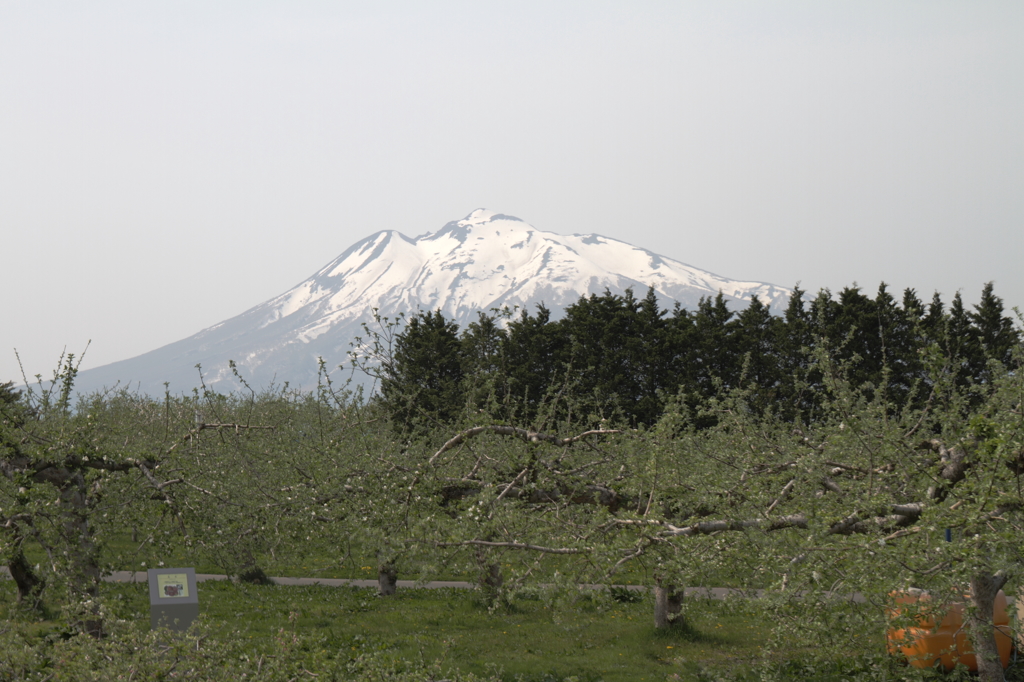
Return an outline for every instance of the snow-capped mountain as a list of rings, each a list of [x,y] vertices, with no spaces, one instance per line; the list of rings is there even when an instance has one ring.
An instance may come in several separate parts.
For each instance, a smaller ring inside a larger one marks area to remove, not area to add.
[[[630,288],[641,298],[652,285],[665,308],[677,302],[691,310],[703,296],[715,296],[720,290],[735,308],[742,307],[755,295],[777,312],[785,305],[791,290],[765,283],[732,281],[623,242],[593,234],[564,236],[537,230],[518,218],[482,209],[413,240],[396,231],[381,231],[357,243],[304,282],[277,297],[185,339],[131,359],[82,372],[78,380],[78,390],[88,391],[121,382],[140,386],[146,393],[161,394],[166,380],[174,393],[189,391],[199,383],[195,364],[201,363],[206,385],[222,392],[238,388],[227,363],[234,359],[242,375],[254,386],[285,382],[308,389],[315,385],[319,356],[332,368],[346,362],[351,343],[375,310],[393,319],[399,313],[439,309],[462,326],[475,319],[477,312],[506,306],[532,310],[542,302],[557,316],[583,295],[608,291],[619,294]]]

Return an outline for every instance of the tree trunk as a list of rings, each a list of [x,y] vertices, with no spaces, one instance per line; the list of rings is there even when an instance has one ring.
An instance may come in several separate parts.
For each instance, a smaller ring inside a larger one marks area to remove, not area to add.
[[[500,563],[488,561],[488,552],[479,549],[476,553],[476,558],[480,571],[479,576],[479,585],[484,597],[489,603],[493,603],[498,596],[504,580]]]
[[[378,568],[378,594],[381,596],[390,596],[395,594],[397,589],[397,569],[392,562],[382,562]]]
[[[18,592],[18,603],[27,605],[31,608],[38,609],[41,602],[41,592],[45,585],[45,581],[37,576],[25,557],[19,545],[14,556],[8,561],[7,566],[16,584]]]
[[[971,581],[971,600],[975,610],[968,615],[968,627],[977,661],[980,682],[1003,682],[1004,678],[1002,665],[999,655],[995,637],[994,614],[995,600],[998,592],[1007,580],[1001,572],[994,575],[986,573],[974,576]]]
[[[500,565],[496,563],[490,563],[482,567],[481,586],[490,591],[496,592],[503,586],[503,574]]]
[[[86,492],[87,486],[84,476],[81,472],[74,472],[61,490],[60,498],[63,520],[63,531],[70,550],[69,554],[71,574],[68,578],[73,597],[94,605],[86,609],[88,613],[78,625],[86,632],[95,637],[102,636],[102,623],[98,613],[98,602],[101,573],[99,565],[99,554],[92,536],[92,530],[89,524],[89,506]]]
[[[674,626],[680,626],[685,622],[681,615],[683,596],[683,591],[673,584],[656,577],[654,591],[654,624],[657,629],[662,629]]]

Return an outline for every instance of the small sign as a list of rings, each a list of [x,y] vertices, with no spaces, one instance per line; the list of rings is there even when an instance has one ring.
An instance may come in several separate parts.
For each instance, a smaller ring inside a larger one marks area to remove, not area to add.
[[[149,569],[148,576],[151,610],[151,628],[162,627],[185,632],[198,616],[198,596],[194,568],[168,568],[166,569]]]
[[[163,599],[168,598],[179,598],[188,597],[189,593],[188,586],[188,578],[187,574],[181,573],[182,574],[175,573],[173,574],[160,574],[157,576],[158,594],[159,598]]]

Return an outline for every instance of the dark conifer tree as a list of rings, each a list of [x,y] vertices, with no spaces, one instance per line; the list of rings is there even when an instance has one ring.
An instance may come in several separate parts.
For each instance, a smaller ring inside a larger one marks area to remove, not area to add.
[[[875,302],[861,292],[858,286],[844,288],[839,295],[837,314],[828,335],[831,342],[842,344],[841,358],[848,359],[858,358],[854,366],[853,373],[855,385],[870,382],[877,385],[884,359],[879,323]]]
[[[984,368],[985,359],[969,313],[964,306],[959,290],[951,302],[948,316],[943,331],[941,342],[957,387],[963,387],[974,381],[973,377]]]
[[[463,332],[460,338],[464,390],[468,403],[479,409],[490,399],[499,404],[503,402],[507,395],[506,369],[504,361],[504,350],[508,333],[499,326],[494,317],[479,312],[477,321],[470,323]]]
[[[725,388],[732,388],[737,386],[742,368],[742,358],[738,356],[735,342],[734,327],[728,324],[735,314],[727,307],[723,294],[719,292],[715,298],[703,298],[699,301],[697,310],[693,318],[694,366],[693,371],[697,393],[704,398],[710,397],[718,391],[718,384]]]
[[[916,336],[916,329],[922,307],[913,290],[907,289],[903,295],[904,307],[900,306],[888,291],[887,286],[883,281],[880,285],[874,301],[882,364],[878,371],[877,385],[885,390],[890,401],[897,406],[904,406],[919,387],[921,368]]]
[[[794,369],[806,366],[806,354],[803,349],[809,349],[814,341],[812,330],[812,318],[806,307],[804,298],[806,293],[800,288],[799,283],[793,287],[793,293],[789,300],[782,319],[784,324],[776,328],[778,336],[776,346],[782,358],[783,365],[789,369]]]
[[[634,359],[639,387],[639,398],[634,416],[637,421],[651,425],[659,418],[664,407],[665,393],[673,393],[677,387],[671,383],[671,359],[673,355],[670,338],[666,311],[659,306],[655,289],[651,286],[636,312],[638,336],[630,345],[629,353]]]
[[[697,361],[698,345],[696,341],[694,314],[680,306],[677,302],[670,316],[665,319],[665,336],[666,356],[664,360],[666,369],[665,385],[668,392],[673,395],[697,396],[697,369],[699,365]]]
[[[513,413],[510,418],[531,423],[537,418],[538,410],[550,388],[566,381],[568,369],[563,363],[563,357],[569,357],[568,347],[569,343],[559,324],[550,320],[550,311],[542,304],[537,306],[537,312],[534,316],[524,309],[519,318],[510,321],[505,339],[503,354],[506,370],[506,384]]]
[[[924,336],[929,344],[933,343],[941,345],[945,332],[945,309],[939,292],[934,292],[931,302],[928,305],[926,313],[923,315],[921,320],[923,327]]]
[[[882,284],[878,298],[872,299],[863,294],[858,286],[847,287],[840,291],[838,300],[833,300],[828,290],[822,290],[812,306],[816,320],[816,331],[836,358],[849,362],[848,377],[851,382],[859,387],[867,383],[877,389],[883,381],[883,369],[886,363],[885,342],[886,326],[894,315],[892,299]]]
[[[934,291],[932,299],[920,321],[919,352],[924,370],[928,376],[931,392],[937,388],[932,381],[932,373],[938,371],[946,373],[951,372],[952,365],[946,350],[946,332],[948,321],[944,304],[939,293]]]
[[[779,399],[777,408],[784,419],[810,419],[818,394],[812,390],[810,384],[821,379],[810,376],[808,368],[808,355],[815,343],[815,338],[812,314],[807,308],[805,300],[805,293],[798,284],[794,288],[782,318],[775,328],[775,346],[778,357],[780,376]]]
[[[900,373],[909,391],[906,397],[910,406],[919,408],[924,406],[930,394],[932,385],[926,361],[928,346],[934,342],[930,330],[931,323],[928,319],[930,308],[925,306],[913,288],[906,288],[903,297],[903,326],[900,332],[903,342],[897,345],[896,355],[901,366]],[[941,310],[941,300],[938,303]]]
[[[448,319],[439,311],[421,312],[410,318],[405,328],[396,338],[393,370],[382,379],[381,388],[382,399],[397,423],[407,429],[419,425],[429,426],[441,422],[450,422],[456,418],[465,406],[465,396],[463,392],[463,360],[457,325]]]
[[[909,317],[920,321],[925,315],[925,306],[918,296],[916,290],[912,288],[908,288],[904,290],[902,306],[905,312]]]
[[[581,298],[567,309],[561,325],[571,342],[571,361],[579,379],[577,399],[581,408],[589,415],[604,418],[620,415],[628,419],[634,416],[635,407],[640,398],[642,340],[638,316],[639,302],[635,299],[631,290],[627,289],[624,295],[620,296],[607,291],[599,297],[595,294]]]
[[[974,308],[974,312],[970,314],[981,354],[987,359],[997,360],[1004,365],[1008,366],[1011,360],[1012,350],[1020,341],[1011,319],[1003,314],[1003,300],[993,294],[993,283],[989,282],[984,286],[980,301]],[[988,370],[980,367],[976,378],[988,380]]]
[[[733,323],[736,349],[744,372],[741,379],[746,386],[757,386],[752,398],[752,407],[760,412],[777,405],[780,398],[784,370],[777,344],[780,335],[778,330],[785,324],[782,319],[772,315],[767,307],[754,295],[747,307],[737,315]]]

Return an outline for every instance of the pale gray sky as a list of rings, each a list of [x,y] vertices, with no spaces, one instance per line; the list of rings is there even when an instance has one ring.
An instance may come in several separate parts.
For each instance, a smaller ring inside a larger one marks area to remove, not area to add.
[[[416,236],[482,207],[518,216],[538,228],[561,233],[598,232],[731,278],[836,290],[855,281],[873,293],[880,280],[950,299],[958,289],[971,304],[989,279],[1009,306],[1024,304],[1024,2],[921,2],[426,2],[61,2],[0,0],[0,285],[3,289],[0,382],[19,376],[12,348],[18,348],[29,375],[51,371],[63,346],[78,353],[92,339],[84,368],[148,352],[246,310],[301,281],[358,239],[385,228]]]

